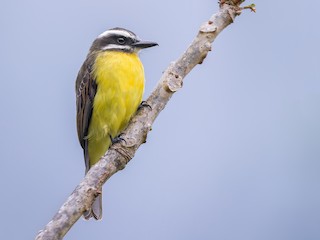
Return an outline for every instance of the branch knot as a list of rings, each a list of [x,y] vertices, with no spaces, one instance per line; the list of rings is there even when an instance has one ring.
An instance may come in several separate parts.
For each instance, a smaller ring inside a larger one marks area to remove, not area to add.
[[[167,89],[171,92],[175,92],[182,88],[183,84],[183,77],[178,74],[171,70],[170,72],[169,70],[168,76],[166,81],[166,85]]]

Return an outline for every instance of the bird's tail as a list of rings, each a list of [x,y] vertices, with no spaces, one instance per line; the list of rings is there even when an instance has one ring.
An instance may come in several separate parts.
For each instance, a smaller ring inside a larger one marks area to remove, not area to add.
[[[93,217],[94,219],[99,220],[102,218],[102,189],[99,191],[101,191],[99,195],[95,198],[93,203],[90,209],[86,210],[83,214],[83,217],[87,220],[88,220]],[[88,150],[88,141],[85,141],[84,153],[86,169],[85,173],[86,175],[90,168],[90,164]]]
[[[95,199],[90,209],[86,210],[83,214],[83,217],[87,220],[88,220],[92,217],[97,220],[100,220],[102,217],[102,193],[100,193]]]

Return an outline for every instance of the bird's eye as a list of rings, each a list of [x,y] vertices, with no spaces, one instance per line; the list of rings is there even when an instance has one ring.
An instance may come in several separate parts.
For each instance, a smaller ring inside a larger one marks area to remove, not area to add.
[[[117,42],[120,44],[124,44],[125,43],[125,39],[121,37],[117,39]]]

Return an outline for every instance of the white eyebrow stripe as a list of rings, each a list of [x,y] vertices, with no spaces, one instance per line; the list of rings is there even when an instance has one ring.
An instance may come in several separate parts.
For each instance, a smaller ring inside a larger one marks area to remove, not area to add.
[[[100,34],[97,38],[100,38],[105,37],[109,35],[119,35],[134,39],[137,37],[132,34],[124,30],[116,29],[113,30],[108,30]]]

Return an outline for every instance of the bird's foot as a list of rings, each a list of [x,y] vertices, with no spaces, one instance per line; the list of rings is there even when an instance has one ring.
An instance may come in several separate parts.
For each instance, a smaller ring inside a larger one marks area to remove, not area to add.
[[[152,107],[146,102],[148,101],[142,101],[138,108],[138,110],[139,110],[145,107],[149,108],[149,110],[152,110]]]
[[[113,138],[110,136],[112,144],[119,143],[123,142],[126,143],[126,140],[122,137],[124,134],[125,133],[120,133],[117,137]]]

